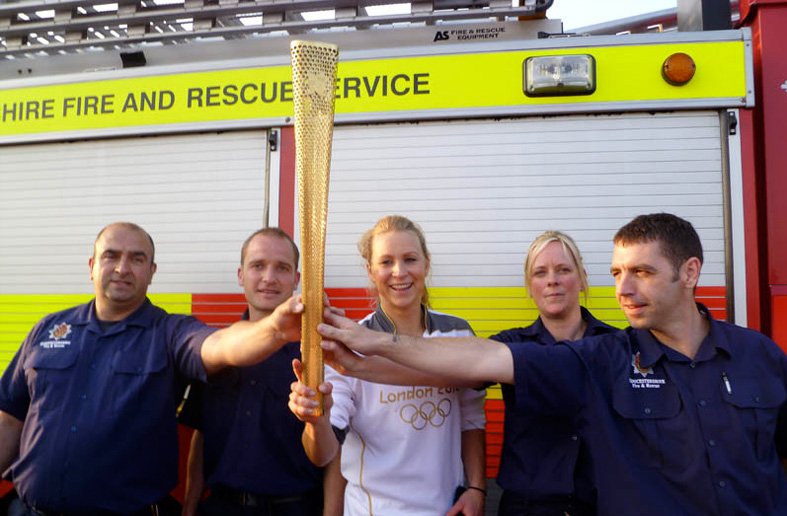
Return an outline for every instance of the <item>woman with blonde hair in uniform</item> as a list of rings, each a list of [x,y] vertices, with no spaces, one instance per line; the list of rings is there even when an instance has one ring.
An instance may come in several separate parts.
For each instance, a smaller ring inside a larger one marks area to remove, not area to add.
[[[306,423],[302,439],[308,456],[319,466],[331,461],[341,446],[341,471],[347,482],[344,505],[345,516],[375,515],[394,516],[483,515],[485,498],[484,391],[450,385],[438,378],[428,377],[382,359],[368,361],[367,379],[350,378],[326,367],[326,384],[319,386],[325,396],[325,416],[314,416],[314,392],[299,382],[294,383],[289,405],[294,414]],[[359,250],[366,263],[367,274],[377,295],[377,309],[359,323],[367,327],[397,335],[438,336],[466,336],[474,334],[468,323],[463,319],[431,310],[425,281],[430,269],[430,257],[423,233],[417,225],[405,217],[393,215],[380,219],[359,241]],[[293,367],[300,379],[300,365],[296,360]]]
[[[500,467],[497,481],[503,490],[498,516],[583,516],[595,514],[594,487],[586,453],[570,419],[542,414],[515,412],[515,390],[513,385],[503,384],[502,388],[505,407],[504,440]],[[560,341],[571,340],[618,331],[617,329],[598,320],[585,308],[580,306],[580,293],[588,294],[587,276],[578,247],[571,237],[558,231],[547,231],[537,237],[529,248],[524,267],[526,286],[538,309],[539,318],[528,327],[509,329],[490,338],[502,342],[532,342],[552,347]]]

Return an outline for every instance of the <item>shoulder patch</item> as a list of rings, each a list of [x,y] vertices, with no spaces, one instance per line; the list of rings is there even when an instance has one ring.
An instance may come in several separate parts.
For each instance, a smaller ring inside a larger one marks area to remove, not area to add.
[[[72,329],[71,325],[65,322],[61,322],[59,323],[55,323],[48,331],[49,340],[43,340],[38,344],[43,348],[47,349],[64,348],[71,345],[71,341],[65,339],[72,333]]]

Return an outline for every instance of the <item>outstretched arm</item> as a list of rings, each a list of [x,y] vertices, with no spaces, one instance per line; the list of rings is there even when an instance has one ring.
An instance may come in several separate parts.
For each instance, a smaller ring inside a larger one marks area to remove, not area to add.
[[[364,355],[380,355],[404,366],[432,375],[446,378],[454,382],[487,382],[514,383],[513,357],[505,344],[475,337],[451,337],[429,338],[395,335],[366,329],[349,319],[335,314],[327,314],[325,319],[327,323],[319,325],[318,330],[327,340],[339,342]]]
[[[378,383],[393,385],[418,385],[440,387],[457,387],[484,388],[484,383],[478,382],[456,380],[430,375],[396,363],[386,358],[378,356],[362,356],[350,350],[340,342],[324,341],[323,346],[325,362],[340,374]]]
[[[288,406],[295,416],[306,424],[302,436],[302,442],[305,451],[310,460],[317,466],[322,467],[326,465],[336,456],[339,449],[339,443],[333,431],[330,421],[330,409],[332,405],[332,387],[330,383],[320,384],[319,389],[323,396],[324,411],[322,415],[315,415],[320,403],[317,401],[315,391],[302,383],[302,365],[300,360],[293,359],[293,369],[299,381],[292,383]]]
[[[226,366],[243,366],[252,365],[262,361],[275,352],[288,342],[300,340],[301,317],[304,307],[299,296],[294,296],[277,307],[271,315],[255,322],[240,321],[227,328],[212,333],[203,343],[201,355],[208,376]]]

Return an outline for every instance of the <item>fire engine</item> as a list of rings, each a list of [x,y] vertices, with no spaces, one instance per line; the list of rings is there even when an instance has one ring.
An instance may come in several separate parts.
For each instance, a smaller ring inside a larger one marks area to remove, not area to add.
[[[0,73],[0,364],[5,367],[34,323],[45,314],[92,298],[86,265],[97,230],[114,220],[131,220],[145,227],[156,239],[158,270],[149,297],[171,312],[190,313],[213,325],[230,325],[246,306],[234,275],[244,237],[263,225],[278,225],[298,237],[289,45],[291,38],[329,40],[340,47],[326,254],[326,288],[333,302],[358,319],[371,310],[363,266],[354,243],[383,214],[401,213],[423,225],[433,258],[430,291],[434,308],[466,318],[481,337],[533,321],[538,314],[523,285],[523,260],[531,239],[548,228],[567,231],[582,249],[591,287],[585,304],[600,318],[621,327],[627,325],[616,303],[609,268],[614,231],[637,214],[668,211],[689,219],[697,228],[706,251],[697,297],[718,317],[760,330],[787,345],[787,224],[787,215],[783,116],[787,113],[787,65],[781,57],[787,0],[741,0],[735,30],[653,31],[600,35],[564,34],[561,22],[542,16],[551,2],[529,0],[503,9],[439,11],[437,1],[428,9],[391,17],[371,31],[362,29],[375,23],[360,2],[350,14],[338,7],[332,28],[275,12],[263,14],[259,28],[215,23],[228,13],[273,9],[264,2],[201,2],[190,31],[151,31],[177,22],[175,8],[146,9],[144,2],[115,4],[116,32],[89,1],[67,1],[70,16],[55,8],[52,20],[32,17],[51,4],[42,0],[0,6],[0,37],[5,37]],[[489,477],[495,477],[502,436],[502,402],[499,390],[487,391]],[[62,32],[60,47],[50,51],[41,38],[52,42]],[[15,5],[14,23],[1,23]],[[198,36],[206,42],[178,44]]]

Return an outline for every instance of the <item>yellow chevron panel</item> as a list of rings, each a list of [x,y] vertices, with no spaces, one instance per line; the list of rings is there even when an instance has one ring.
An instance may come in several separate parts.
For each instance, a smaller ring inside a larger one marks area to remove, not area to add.
[[[482,320],[506,320],[511,321],[534,320],[538,317],[538,313],[537,309],[502,309],[494,310],[488,309],[484,310],[468,309],[455,309],[444,305],[436,299],[432,304],[435,310],[448,313],[465,319]]]
[[[527,289],[523,286],[519,287],[430,287],[429,292],[432,297],[451,298],[510,298],[519,299],[528,297]],[[590,287],[588,294],[588,298],[603,297],[601,298],[615,297],[615,286],[605,286],[603,287]]]
[[[0,297],[0,306],[9,304],[30,305],[50,304],[57,305],[73,306],[76,304],[88,301],[94,297],[93,294],[2,294]]]
[[[502,400],[503,398],[502,394],[502,390],[499,384],[494,384],[496,385],[491,386],[486,389],[486,399]]]
[[[495,333],[515,327],[522,327],[531,324],[539,315],[534,301],[528,296],[526,287],[444,287],[430,288],[430,298],[434,309],[464,318],[468,321],[479,336],[487,337]],[[580,296],[581,304],[588,307],[595,317],[614,326],[622,328],[628,326],[625,318],[616,301],[614,287],[590,287],[587,297]]]
[[[70,307],[90,301],[94,296],[90,294],[31,295],[23,294],[13,294],[11,295],[0,295],[0,315],[15,314],[25,314],[40,315],[36,321],[47,314],[66,309]]]
[[[5,331],[15,327],[19,324],[29,325],[28,331],[39,320],[48,314],[56,312],[90,301],[94,296],[91,295],[0,295],[0,323]],[[191,294],[154,294],[149,296],[152,302],[171,313],[191,314]]]
[[[192,314],[192,294],[187,293],[185,294],[150,294],[148,296],[152,303],[160,307],[170,313],[174,313],[190,315]]]
[[[28,313],[4,312],[2,307],[0,307],[0,324],[3,328],[3,330],[19,325],[29,325],[30,327],[48,314],[60,310],[46,311],[31,311]]]
[[[0,330],[0,335],[2,335],[10,333],[23,334],[23,336],[27,335],[33,327],[43,316],[28,321],[22,320],[17,321],[12,323],[10,322],[2,322],[2,330]]]
[[[60,311],[89,301],[95,296],[88,294],[64,294],[52,295],[15,294],[11,295],[0,295],[0,372],[4,371],[13,356],[27,335],[37,322],[48,314]],[[192,294],[151,294],[149,297],[152,302],[170,313],[177,313],[190,315],[192,311]]]
[[[6,344],[14,344],[17,346],[23,341],[26,336],[28,332],[14,332],[12,331],[8,332],[3,329],[3,331],[0,331],[0,349],[4,348]]]
[[[446,309],[490,309],[494,310],[501,309],[536,309],[535,303],[530,297],[512,298],[480,297],[443,297],[432,294],[430,290],[430,297],[433,307],[438,304]]]
[[[491,297],[501,298],[505,297],[514,298],[519,298],[527,296],[527,289],[523,286],[518,287],[429,287],[430,296],[439,297],[474,297],[478,298]]]

